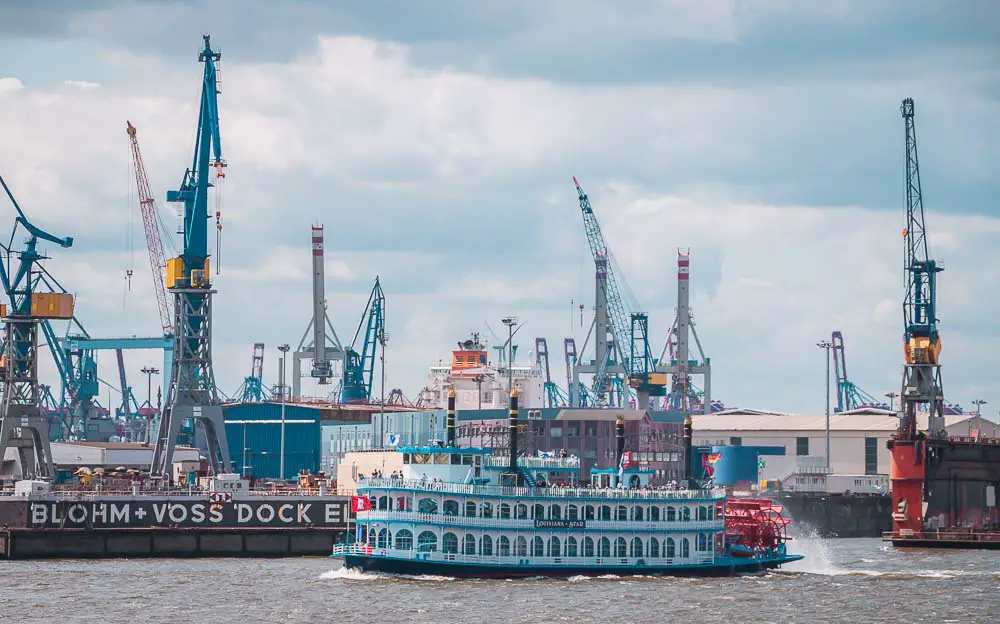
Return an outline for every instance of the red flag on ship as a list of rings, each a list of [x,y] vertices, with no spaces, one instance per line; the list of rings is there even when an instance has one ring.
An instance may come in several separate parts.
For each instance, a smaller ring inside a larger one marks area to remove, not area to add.
[[[370,499],[366,496],[352,496],[351,500],[352,510],[355,513],[373,510],[372,509],[372,504]]]

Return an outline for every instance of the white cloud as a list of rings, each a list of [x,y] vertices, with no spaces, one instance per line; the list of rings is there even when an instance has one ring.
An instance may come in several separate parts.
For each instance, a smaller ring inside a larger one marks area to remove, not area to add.
[[[87,81],[79,80],[66,80],[62,83],[68,86],[77,88],[81,90],[88,90],[99,89],[101,85],[99,83]]]
[[[593,274],[570,176],[579,173],[630,286],[650,315],[657,354],[673,313],[675,247],[692,247],[692,297],[701,338],[716,368],[715,393],[729,403],[792,410],[821,410],[823,362],[814,344],[837,328],[845,333],[853,377],[873,394],[898,387],[901,324],[900,211],[882,213],[859,204],[835,209],[769,205],[725,182],[727,175],[751,175],[784,159],[844,163],[855,157],[855,137],[885,139],[899,151],[898,92],[911,85],[968,86],[967,76],[923,77],[850,87],[813,78],[808,84],[777,87],[652,85],[576,87],[535,79],[508,79],[419,66],[404,46],[358,37],[320,37],[313,52],[287,64],[246,64],[224,55],[221,108],[224,154],[230,163],[223,198],[224,239],[215,331],[217,378],[231,392],[248,372],[251,343],[297,343],[310,315],[308,224],[322,221],[327,229],[327,293],[331,318],[345,344],[352,339],[375,274],[381,275],[387,298],[389,384],[414,396],[431,364],[467,333],[512,312],[528,323],[520,342],[526,358],[536,334],[548,337],[556,379],[562,382],[560,339],[572,332],[581,346],[586,330],[569,300],[591,307]],[[200,67],[117,54],[106,61],[129,80],[95,89],[68,89],[0,79],[0,117],[7,123],[0,156],[5,176],[33,221],[57,234],[77,236],[73,250],[53,250],[49,267],[79,299],[79,312],[94,335],[155,334],[158,321],[139,235],[132,289],[126,295],[123,277],[129,177],[125,118],[135,123],[161,211],[164,188],[173,188],[190,161]],[[988,385],[997,360],[979,333],[982,313],[998,293],[993,240],[1000,222],[986,217],[959,217],[930,212],[931,244],[948,262],[940,293],[948,395],[958,401]],[[957,136],[970,136],[998,105],[984,99],[949,112],[944,103],[960,97],[941,87],[929,97]],[[265,382],[274,382],[273,348],[268,353]],[[817,125],[843,115],[845,128]],[[927,183],[939,198],[950,190]],[[678,183],[648,181],[670,174]],[[727,26],[711,36],[733,37]]]

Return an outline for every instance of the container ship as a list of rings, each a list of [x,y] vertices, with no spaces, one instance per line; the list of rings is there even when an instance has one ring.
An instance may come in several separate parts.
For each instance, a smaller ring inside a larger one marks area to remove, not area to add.
[[[367,571],[416,575],[432,574],[464,578],[560,577],[609,575],[729,576],[771,569],[804,558],[787,552],[786,521],[779,506],[768,500],[729,499],[721,488],[652,487],[648,481],[653,471],[639,469],[625,449],[624,420],[616,422],[618,468],[592,469],[590,483],[553,487],[552,473],[577,471],[578,465],[569,457],[521,457],[518,453],[518,395],[516,387],[510,392],[508,455],[498,456],[489,449],[456,446],[455,391],[448,392],[447,439],[438,446],[397,448],[403,456],[402,470],[360,481],[352,503],[357,528],[354,542],[335,546],[331,556],[344,559],[347,567]],[[687,422],[687,438],[690,443],[691,424]]]

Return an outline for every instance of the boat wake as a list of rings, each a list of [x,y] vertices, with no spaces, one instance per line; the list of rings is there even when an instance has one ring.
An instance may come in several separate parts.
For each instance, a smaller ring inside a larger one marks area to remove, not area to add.
[[[366,572],[352,568],[342,567],[322,573],[319,578],[323,580],[360,581],[388,581],[397,580],[435,582],[452,581],[457,579],[452,577],[437,575],[407,575],[376,572]]]

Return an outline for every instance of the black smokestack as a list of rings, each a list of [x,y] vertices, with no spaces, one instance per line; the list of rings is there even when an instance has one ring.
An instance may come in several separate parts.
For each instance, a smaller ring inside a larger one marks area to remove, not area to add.
[[[616,435],[616,449],[615,468],[621,465],[621,461],[625,450],[625,429],[624,418],[622,415],[618,415],[616,421],[615,429]]]
[[[517,462],[518,449],[517,438],[518,416],[518,395],[516,387],[510,391],[509,426],[509,450],[510,454],[509,465],[509,472],[513,481],[513,485],[519,484]]]
[[[682,483],[688,487],[693,487],[692,470],[692,448],[693,424],[691,416],[687,415],[684,422],[684,432],[683,436],[684,454],[684,462],[682,474]]]
[[[456,394],[454,388],[450,388],[448,393],[447,414],[447,419],[446,423],[447,431],[447,437],[446,442],[447,446],[452,447],[456,446],[456,419],[455,414]]]

